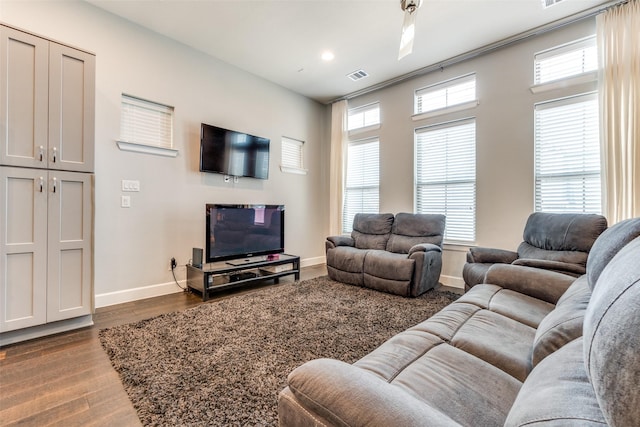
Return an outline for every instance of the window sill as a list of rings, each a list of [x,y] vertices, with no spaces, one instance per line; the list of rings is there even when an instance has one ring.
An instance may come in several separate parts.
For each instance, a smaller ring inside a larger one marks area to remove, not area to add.
[[[179,151],[175,149],[166,148],[162,147],[158,147],[149,145],[130,142],[122,141],[116,141],[118,148],[123,151],[138,152],[136,153],[150,154],[168,157],[177,157]]]
[[[376,125],[372,125],[359,128],[350,130],[349,129],[348,134],[349,136],[353,136],[380,129],[380,124],[374,124]]]
[[[576,76],[535,85],[530,88],[531,92],[535,94],[564,88],[587,83],[597,82],[597,72],[593,71],[582,75]]]
[[[292,167],[280,166],[280,170],[285,173],[297,174],[302,175],[306,175],[308,171],[307,169],[293,168]]]
[[[480,103],[479,100],[474,100],[472,101],[452,106],[426,112],[422,113],[415,114],[412,116],[412,120],[415,121],[426,119],[465,110],[475,108]]]

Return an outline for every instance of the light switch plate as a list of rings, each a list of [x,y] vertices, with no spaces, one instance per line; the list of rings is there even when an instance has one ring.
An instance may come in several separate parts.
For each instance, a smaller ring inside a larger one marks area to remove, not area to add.
[[[140,182],[137,180],[122,180],[122,191],[127,192],[139,192],[140,190]]]
[[[131,206],[131,201],[130,196],[121,195],[121,207],[124,208],[130,208]]]

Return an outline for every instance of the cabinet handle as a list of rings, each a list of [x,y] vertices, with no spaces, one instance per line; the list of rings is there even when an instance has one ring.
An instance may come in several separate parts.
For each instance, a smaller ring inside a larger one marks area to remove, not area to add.
[[[41,163],[44,159],[44,148],[41,144],[41,146],[39,146],[39,160]]]
[[[43,192],[44,183],[44,179],[43,177],[39,177],[39,192]]]
[[[57,158],[57,147],[53,147],[52,152],[52,159],[53,163],[55,163]]]
[[[57,178],[54,177],[53,179],[53,183],[52,192],[55,193],[56,193],[57,185]]]

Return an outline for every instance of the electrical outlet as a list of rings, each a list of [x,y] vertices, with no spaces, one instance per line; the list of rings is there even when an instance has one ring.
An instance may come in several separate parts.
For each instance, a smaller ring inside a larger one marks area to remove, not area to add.
[[[172,257],[170,263],[170,268],[171,270],[175,269],[177,265],[176,261],[174,257]]]

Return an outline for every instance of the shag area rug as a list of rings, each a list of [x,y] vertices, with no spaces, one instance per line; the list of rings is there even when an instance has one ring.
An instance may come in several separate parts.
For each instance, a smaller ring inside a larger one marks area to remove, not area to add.
[[[430,291],[418,298],[405,298],[332,281],[324,277],[270,287],[131,324],[101,330],[99,334],[102,345],[119,375],[142,423],[151,426],[277,426],[277,395],[286,385],[288,373],[305,362],[317,358],[329,357],[352,363],[367,354],[393,335],[426,319],[459,297],[451,292]]]

